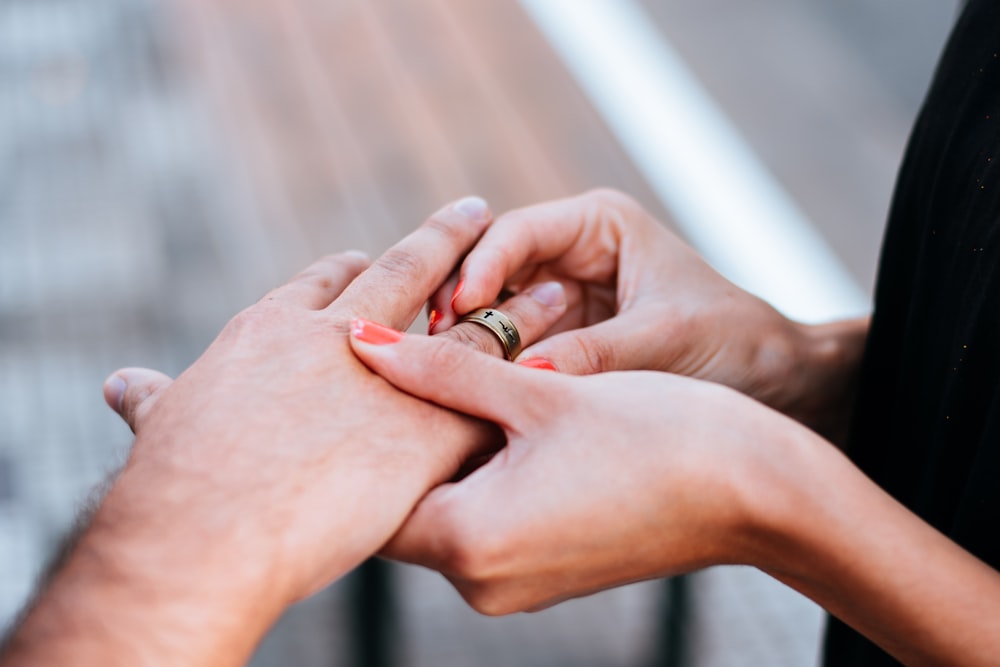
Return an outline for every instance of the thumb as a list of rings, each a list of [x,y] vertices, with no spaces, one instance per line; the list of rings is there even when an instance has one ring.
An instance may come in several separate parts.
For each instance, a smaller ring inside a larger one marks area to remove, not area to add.
[[[142,421],[157,401],[163,390],[172,385],[173,379],[159,371],[143,368],[124,368],[116,371],[105,380],[103,389],[105,401],[127,423],[135,434],[138,430]]]
[[[438,336],[407,335],[367,320],[357,319],[352,322],[351,344],[356,356],[372,370],[400,389],[412,395],[465,414],[493,422],[506,429],[516,429],[522,419],[543,414],[547,396],[557,395],[551,384],[560,380],[556,375],[518,366],[475,350],[466,345]]]

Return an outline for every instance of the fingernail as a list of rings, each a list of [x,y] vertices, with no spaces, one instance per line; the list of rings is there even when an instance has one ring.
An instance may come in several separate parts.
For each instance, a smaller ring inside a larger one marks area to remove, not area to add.
[[[400,332],[368,320],[358,318],[353,320],[351,324],[351,334],[356,338],[364,342],[376,345],[384,345],[398,342],[404,335]]]
[[[460,200],[453,205],[453,209],[472,220],[481,220],[487,217],[489,209],[487,202],[483,199],[477,196],[470,196]]]
[[[355,249],[345,251],[340,255],[346,258],[350,257],[371,263],[371,259],[369,255],[365,252],[361,250]]]
[[[107,401],[113,404],[117,412],[121,412],[123,404],[124,395],[127,388],[127,382],[120,376],[113,373],[105,382],[104,388],[106,397],[111,400]]]
[[[432,309],[429,314],[428,319],[428,334],[432,334],[435,327],[442,317],[440,313],[436,309]]]
[[[565,290],[562,284],[556,281],[552,281],[533,286],[529,292],[530,296],[539,302],[547,306],[552,307],[563,305],[566,301],[565,296]]]
[[[558,370],[554,364],[548,359],[538,357],[522,361],[518,361],[517,364],[525,367],[558,372]]]
[[[464,288],[465,283],[465,279],[463,277],[457,284],[450,301],[450,304],[453,311],[455,310],[455,303],[457,299],[460,295]]]

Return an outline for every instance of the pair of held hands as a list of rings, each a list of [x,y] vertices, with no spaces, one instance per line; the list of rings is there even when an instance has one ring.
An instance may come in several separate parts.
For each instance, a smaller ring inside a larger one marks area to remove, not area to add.
[[[442,571],[473,607],[490,614],[532,609],[615,585],[732,561],[768,566],[769,509],[794,467],[803,438],[820,439],[784,414],[820,429],[837,422],[849,382],[810,333],[720,277],[632,200],[615,192],[598,191],[505,214],[494,222],[481,199],[468,198],[443,209],[372,264],[353,252],[321,260],[234,318],[200,359],[174,381],[155,372],[128,368],[110,377],[104,394],[137,434],[129,461],[94,517],[80,547],[110,557],[130,577],[203,596],[202,615],[251,608],[239,623],[250,634],[264,629],[287,605],[319,590],[375,552]],[[482,326],[455,323],[460,314],[492,303],[505,287],[516,295],[498,306],[515,321],[526,344],[521,366],[498,359],[499,344]],[[434,336],[402,335],[428,300],[434,311]],[[562,372],[538,370],[543,359]]]

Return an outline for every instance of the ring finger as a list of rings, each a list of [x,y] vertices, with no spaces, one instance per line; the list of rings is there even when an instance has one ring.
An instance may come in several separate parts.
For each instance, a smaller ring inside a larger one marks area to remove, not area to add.
[[[565,313],[567,305],[565,291],[560,282],[547,282],[533,286],[494,307],[513,322],[519,334],[522,345],[526,347],[540,338]],[[488,327],[479,323],[469,321],[458,323],[437,335],[446,336],[485,352],[502,358],[506,356],[506,350],[499,337]]]

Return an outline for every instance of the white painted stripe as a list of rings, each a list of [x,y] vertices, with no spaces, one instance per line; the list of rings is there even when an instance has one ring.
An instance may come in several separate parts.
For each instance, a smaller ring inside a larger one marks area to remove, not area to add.
[[[787,315],[803,321],[816,322],[865,313],[870,309],[869,299],[799,209],[753,153],[741,136],[667,43],[636,0],[521,0],[522,5],[541,29],[639,169],[657,193],[689,241],[728,279],[765,299]]]

